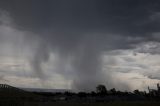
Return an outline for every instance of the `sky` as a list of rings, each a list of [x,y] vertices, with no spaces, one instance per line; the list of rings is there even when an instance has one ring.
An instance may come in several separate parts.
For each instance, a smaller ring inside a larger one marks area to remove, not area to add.
[[[89,91],[94,90],[98,84],[104,84],[108,89],[115,88],[118,90],[123,90],[133,91],[134,89],[147,90],[147,87],[156,88],[156,84],[160,82],[160,5],[160,0],[81,0],[0,0],[0,83],[6,83],[17,87],[59,89],[69,89],[81,91]]]

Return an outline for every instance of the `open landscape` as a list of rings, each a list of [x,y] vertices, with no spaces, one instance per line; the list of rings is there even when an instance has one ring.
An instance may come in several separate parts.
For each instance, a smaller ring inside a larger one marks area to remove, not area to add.
[[[160,0],[0,0],[0,106],[160,106]]]

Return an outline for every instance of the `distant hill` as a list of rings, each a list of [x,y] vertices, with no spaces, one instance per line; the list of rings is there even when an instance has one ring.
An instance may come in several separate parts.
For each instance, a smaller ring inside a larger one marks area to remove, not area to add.
[[[62,92],[62,93],[67,91],[71,92],[71,90],[67,89],[50,89],[36,88],[19,88],[25,90],[25,91],[34,92],[54,92],[52,93],[58,92]]]

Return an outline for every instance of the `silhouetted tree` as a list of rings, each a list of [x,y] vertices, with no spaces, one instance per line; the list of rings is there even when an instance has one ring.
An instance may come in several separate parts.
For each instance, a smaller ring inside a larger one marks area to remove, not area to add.
[[[102,94],[100,95],[104,94],[107,94],[107,90],[105,86],[106,85],[98,85],[96,88],[97,93]]]
[[[133,91],[135,95],[136,94],[139,95],[140,93],[140,91],[139,90],[135,90]]]
[[[96,96],[96,94],[93,90],[90,94],[92,95],[90,96]]]
[[[109,91],[113,94],[116,94],[116,90],[117,89],[113,88]]]
[[[80,92],[79,91],[78,96],[82,98],[82,97],[86,97],[87,95],[87,93],[85,92]]]

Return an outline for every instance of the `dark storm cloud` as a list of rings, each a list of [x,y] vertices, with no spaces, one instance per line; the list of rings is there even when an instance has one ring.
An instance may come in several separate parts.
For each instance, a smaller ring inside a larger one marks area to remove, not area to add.
[[[119,49],[129,49],[133,47],[132,43],[133,44],[137,44],[140,42],[149,41],[153,41],[157,40],[153,37],[152,33],[159,32],[160,22],[159,24],[160,1],[156,0],[153,1],[149,0],[13,0],[1,0],[0,5],[1,9],[9,12],[11,17],[12,17],[16,27],[19,29],[26,30],[36,33],[36,35],[27,35],[27,40],[34,41],[31,39],[36,38],[40,39],[39,42],[39,46],[35,48],[37,52],[34,53],[34,57],[31,63],[33,66],[33,68],[40,78],[43,74],[41,64],[49,60],[49,55],[51,51],[58,52],[61,60],[65,61],[66,57],[72,58],[70,62],[73,70],[74,75],[73,80],[73,86],[78,89],[87,89],[92,86],[85,82],[89,81],[93,87],[98,83],[103,82],[104,78],[101,67],[101,60],[102,53],[110,50]],[[65,72],[58,72],[61,73]],[[107,79],[110,80],[110,78]]]
[[[131,1],[125,0],[67,0],[69,1],[63,0],[27,0],[13,0],[15,1],[7,0],[1,0],[1,8],[10,11],[11,14],[14,18],[17,24],[18,24],[22,27],[23,27],[27,28],[31,30],[39,30],[39,27],[40,28],[44,29],[52,27],[57,30],[65,30],[78,31],[82,32],[83,31],[90,31],[94,30],[111,32],[118,33],[131,33],[129,34],[138,33],[143,33],[147,31],[148,32],[159,30],[159,23],[156,23],[156,20],[154,20],[154,15],[155,17],[156,12],[159,12],[159,4],[160,2],[156,0],[155,1],[147,0],[129,0]],[[150,22],[150,18],[152,15],[153,22]]]

